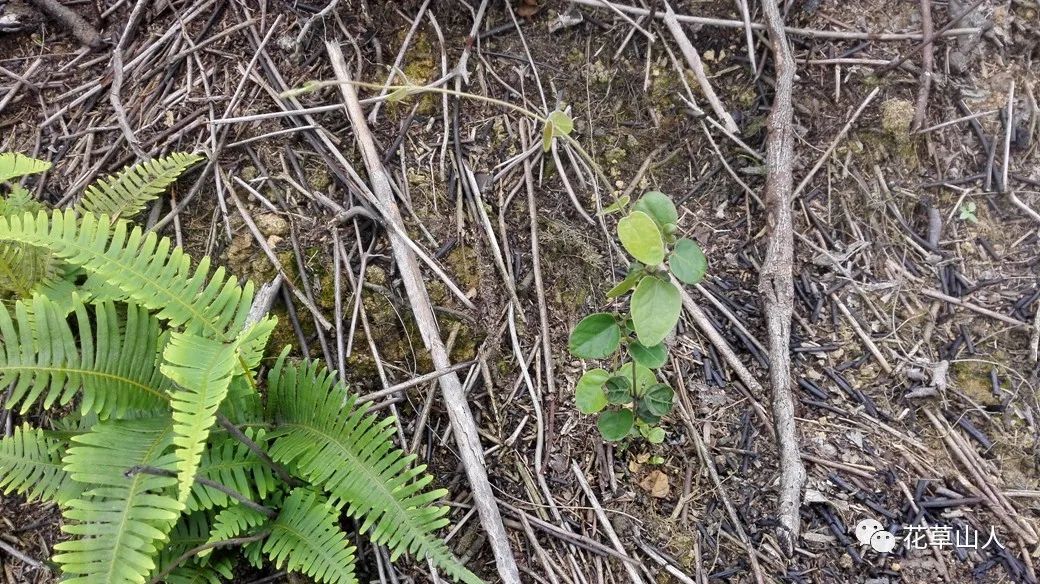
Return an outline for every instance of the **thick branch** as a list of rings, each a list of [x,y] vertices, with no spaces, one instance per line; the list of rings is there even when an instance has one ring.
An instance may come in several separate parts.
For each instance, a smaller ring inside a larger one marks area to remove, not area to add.
[[[776,74],[775,97],[768,121],[767,154],[768,173],[765,189],[765,200],[767,211],[768,241],[766,255],[760,271],[759,287],[766,316],[770,351],[770,376],[773,392],[773,414],[779,448],[781,473],[779,513],[782,530],[778,535],[788,555],[792,554],[799,535],[799,514],[802,486],[805,480],[805,471],[800,455],[795,421],[790,368],[790,333],[793,310],[793,231],[791,205],[793,177],[792,172],[793,156],[792,97],[795,66],[777,0],[763,0],[762,7],[773,51]]]

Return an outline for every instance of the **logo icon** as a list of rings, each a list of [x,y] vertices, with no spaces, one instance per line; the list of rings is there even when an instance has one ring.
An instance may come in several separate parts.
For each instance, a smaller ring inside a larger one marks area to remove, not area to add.
[[[893,534],[883,529],[881,523],[874,519],[869,518],[861,520],[856,526],[855,533],[858,542],[862,545],[869,545],[875,552],[882,553],[887,553],[892,551],[896,545],[896,539]]]

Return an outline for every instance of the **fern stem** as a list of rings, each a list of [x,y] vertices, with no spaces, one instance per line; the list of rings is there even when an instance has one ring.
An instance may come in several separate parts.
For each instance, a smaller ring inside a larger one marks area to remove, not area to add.
[[[270,530],[265,530],[253,535],[214,542],[210,542],[202,544],[185,552],[170,564],[150,581],[150,584],[157,584],[163,581],[166,576],[181,564],[192,557],[204,551],[217,548],[244,545],[264,539],[270,534]]]
[[[219,491],[236,500],[245,506],[258,512],[272,519],[277,516],[277,512],[265,506],[258,504],[239,492],[232,488],[207,478],[199,476],[195,476],[195,482],[199,484]],[[178,477],[176,472],[156,467],[144,465],[138,465],[131,468],[125,473],[127,477],[140,473],[149,474],[157,476],[172,477]]]
[[[305,484],[289,474],[287,470],[281,465],[273,460],[259,445],[247,436],[224,415],[218,411],[216,416],[218,424],[224,429],[233,437],[247,446],[249,450],[259,457],[262,462],[273,470],[282,481],[293,487],[301,486]]]

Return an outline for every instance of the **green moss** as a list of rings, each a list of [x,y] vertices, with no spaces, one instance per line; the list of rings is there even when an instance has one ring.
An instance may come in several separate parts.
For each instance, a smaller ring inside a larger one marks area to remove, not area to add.
[[[962,392],[978,403],[984,405],[996,405],[999,400],[993,395],[990,375],[991,365],[975,361],[958,361],[951,364],[950,371],[954,387]]]

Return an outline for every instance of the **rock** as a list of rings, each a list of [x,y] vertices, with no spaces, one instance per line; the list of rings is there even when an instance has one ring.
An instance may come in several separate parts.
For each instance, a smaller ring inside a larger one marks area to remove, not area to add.
[[[256,216],[255,221],[258,229],[265,237],[276,236],[286,236],[289,232],[289,222],[277,214],[269,213]]]

